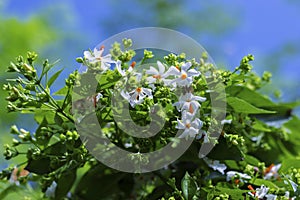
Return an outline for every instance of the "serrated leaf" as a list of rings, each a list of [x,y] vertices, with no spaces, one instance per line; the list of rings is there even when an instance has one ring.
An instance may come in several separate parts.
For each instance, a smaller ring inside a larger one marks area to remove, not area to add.
[[[186,173],[182,180],[181,181],[181,187],[183,194],[184,198],[187,200],[194,199],[192,198],[196,195],[197,189],[197,184],[194,179],[190,176],[188,172],[186,172]]]
[[[58,71],[50,77],[47,83],[47,87],[50,88],[51,86],[55,81],[61,73],[63,70],[64,69],[62,69]]]
[[[275,111],[271,111],[258,108],[250,104],[244,100],[236,97],[229,97],[225,100],[227,100],[227,104],[236,112],[238,113],[253,114],[270,114],[275,113]]]

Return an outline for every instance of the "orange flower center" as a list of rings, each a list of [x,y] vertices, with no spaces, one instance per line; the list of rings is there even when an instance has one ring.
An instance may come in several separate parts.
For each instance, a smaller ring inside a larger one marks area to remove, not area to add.
[[[274,166],[274,164],[271,164],[267,169],[266,167],[265,174],[269,173]]]
[[[161,79],[161,75],[153,75],[153,78],[157,79]]]
[[[191,124],[189,122],[187,125],[186,123],[186,128],[190,128],[191,126]]]
[[[136,88],[136,91],[139,93],[143,92],[142,91],[142,89],[143,88],[140,87]]]
[[[181,76],[182,81],[183,80],[187,78],[187,74],[185,73],[184,72]]]

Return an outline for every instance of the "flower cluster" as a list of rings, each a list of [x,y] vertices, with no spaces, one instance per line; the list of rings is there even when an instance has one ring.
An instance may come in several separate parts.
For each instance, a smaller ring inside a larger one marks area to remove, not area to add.
[[[158,85],[171,88],[172,91],[176,89],[181,89],[183,94],[178,99],[178,101],[173,103],[173,104],[181,114],[181,118],[177,120],[176,128],[182,132],[180,138],[192,137],[193,138],[198,135],[203,125],[203,123],[197,115],[200,107],[200,103],[205,101],[207,98],[193,95],[191,87],[195,77],[200,76],[200,72],[193,67],[191,62],[182,62],[175,66],[170,66],[157,60],[157,67],[151,66],[143,73],[134,69],[136,62],[132,62],[131,66],[127,66],[120,60],[114,60],[110,54],[103,56],[104,48],[102,45],[99,51],[96,47],[93,52],[91,51],[85,51],[84,56],[85,64],[89,67],[96,64],[102,73],[111,68],[111,64],[114,64],[117,71],[128,83],[130,78],[134,78],[138,85],[127,91],[123,88],[120,95],[130,104],[132,108],[143,103],[146,98],[151,99],[153,98],[153,93],[155,93],[157,84]],[[207,134],[201,134],[200,139],[203,135],[205,142],[209,142]],[[146,83],[142,84],[143,77],[146,79]]]

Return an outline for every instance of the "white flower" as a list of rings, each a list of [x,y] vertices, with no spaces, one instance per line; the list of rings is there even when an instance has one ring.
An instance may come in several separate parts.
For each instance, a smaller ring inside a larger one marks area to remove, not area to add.
[[[295,197],[290,197],[290,195],[289,191],[286,191],[284,197],[285,197],[290,200],[295,200],[297,198]]]
[[[193,77],[195,76],[199,76],[200,74],[200,72],[199,72],[194,69],[190,69],[191,65],[192,66],[191,62],[186,62],[188,63],[183,64],[179,69],[173,66],[172,65],[166,73],[168,75],[175,75],[177,78],[172,81],[171,83],[175,83],[180,86],[189,86],[191,85],[193,81]]]
[[[187,93],[183,95],[178,99],[180,100],[172,105],[174,105],[176,106],[178,111],[186,110],[193,114],[197,111],[200,106],[199,100],[201,102],[202,102],[206,100],[206,98],[198,96],[195,96],[191,93]]]
[[[148,96],[148,98],[153,98],[151,89],[141,87],[137,87],[137,88],[128,93],[128,92],[121,91],[121,95],[129,102],[132,107],[134,107],[134,106],[142,103],[144,99],[144,98]]]
[[[106,54],[108,55],[102,56],[102,55],[104,51],[104,47],[102,46],[99,50],[96,48],[94,48],[93,52],[89,51],[84,51],[84,56],[89,62],[90,63],[101,63],[100,68],[101,66],[101,69],[105,71],[105,70],[109,69],[112,63],[116,63],[115,61],[111,59],[111,54]]]
[[[152,66],[151,65],[149,70],[146,70],[146,74],[151,75],[153,76],[147,77],[147,80],[149,83],[150,84],[154,83],[158,81],[162,81],[165,85],[169,85],[171,81],[165,78],[169,75],[169,73],[165,73],[165,66],[159,61],[157,61],[158,70]]]
[[[226,181],[229,181],[233,179],[231,178],[237,178],[242,182],[244,182],[244,179],[252,179],[250,178],[252,177],[247,174],[242,173],[234,171],[228,171],[226,174]]]
[[[182,114],[182,119],[180,120],[177,119],[178,124],[177,124],[176,128],[184,131],[179,137],[179,138],[183,138],[188,136],[193,137],[194,137],[197,135],[199,131],[202,127],[203,123],[200,119],[196,118],[194,120],[194,116],[190,113],[186,111],[183,111]]]
[[[205,157],[203,159],[208,165],[208,166],[212,168],[213,170],[218,171],[222,174],[224,174],[224,172],[227,168],[225,164],[221,163],[219,162],[221,161],[215,160],[214,161]]]
[[[258,197],[256,198],[261,199],[265,197],[266,197],[266,196],[268,192],[269,188],[265,187],[267,186],[262,185],[261,187],[256,189],[255,191],[249,192],[247,193],[253,197]]]
[[[116,67],[118,71],[121,75],[122,76],[126,76],[127,72],[129,72],[129,73],[133,71],[133,67],[131,66],[129,67],[127,71],[122,69],[121,66],[121,61],[118,60],[116,63]]]
[[[277,199],[277,195],[271,194],[267,194],[266,196],[265,194],[266,200],[276,200]]]
[[[292,187],[294,192],[296,192],[298,188],[298,184],[297,184],[293,181],[289,179],[285,180],[284,179],[284,183],[291,186]]]
[[[49,198],[54,198],[55,197],[55,193],[57,186],[57,184],[54,180],[52,183],[47,189],[45,193],[45,196]]]
[[[222,126],[223,125],[226,124],[231,124],[232,120],[232,119],[227,120],[225,119],[221,121]]]
[[[267,168],[265,172],[264,179],[268,180],[274,178],[274,179],[278,179],[279,177],[278,170],[280,169],[281,165],[282,164],[273,165],[273,164]]]

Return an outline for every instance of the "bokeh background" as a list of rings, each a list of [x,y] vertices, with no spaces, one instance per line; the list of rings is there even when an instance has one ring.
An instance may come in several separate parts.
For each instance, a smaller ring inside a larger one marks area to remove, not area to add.
[[[2,90],[2,85],[10,75],[4,72],[10,61],[20,54],[25,55],[28,50],[39,52],[40,60],[47,58],[53,62],[60,59],[57,69],[65,68],[60,80],[53,88],[58,88],[70,72],[80,67],[74,59],[82,55],[83,51],[95,47],[98,43],[115,34],[129,29],[148,26],[164,27],[176,30],[186,34],[199,42],[209,53],[220,68],[234,69],[244,55],[251,54],[255,55],[254,69],[259,75],[268,70],[273,73],[273,82],[261,91],[277,101],[292,101],[299,100],[300,94],[300,21],[300,2],[296,0],[248,1],[230,0],[232,1],[202,0],[195,1],[189,0],[111,0],[107,1],[79,0],[45,0],[41,1],[33,0],[20,1],[14,0],[0,0],[0,111],[0,144],[10,143],[9,127],[14,124],[32,131],[36,126],[32,116],[26,115],[7,114],[5,109],[6,103],[4,99],[6,94]],[[0,170],[10,164],[0,156]],[[281,92],[282,96],[278,99],[274,93],[278,93],[277,87]],[[299,115],[299,110],[294,112]]]

